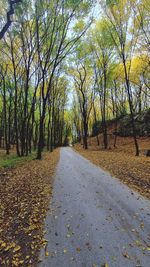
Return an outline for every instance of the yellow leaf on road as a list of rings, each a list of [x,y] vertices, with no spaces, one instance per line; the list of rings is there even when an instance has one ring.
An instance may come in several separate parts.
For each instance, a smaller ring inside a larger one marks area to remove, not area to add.
[[[49,252],[47,250],[45,253],[45,256],[49,256]]]

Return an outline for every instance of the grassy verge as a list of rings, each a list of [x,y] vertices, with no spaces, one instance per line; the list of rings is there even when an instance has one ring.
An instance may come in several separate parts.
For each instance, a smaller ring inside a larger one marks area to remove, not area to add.
[[[24,162],[29,161],[35,158],[35,153],[32,153],[32,154],[26,157],[18,157],[18,156],[13,154],[9,155],[6,155],[2,157],[1,155],[0,159],[0,168],[11,168],[24,163]]]
[[[44,222],[49,205],[49,202],[52,191],[53,178],[54,171],[59,159],[59,149],[57,149],[52,153],[44,153],[42,161],[36,160],[30,160],[31,158],[26,159],[26,162],[21,162],[18,167],[18,159],[13,161],[17,166],[13,168],[6,168],[8,169],[1,168],[0,173],[0,250],[0,266],[3,267],[9,266],[14,267],[30,267],[37,266],[38,260],[38,256],[41,246],[46,246],[47,242],[43,237],[44,236],[43,229]],[[7,166],[10,166],[11,160],[6,159],[7,161]]]

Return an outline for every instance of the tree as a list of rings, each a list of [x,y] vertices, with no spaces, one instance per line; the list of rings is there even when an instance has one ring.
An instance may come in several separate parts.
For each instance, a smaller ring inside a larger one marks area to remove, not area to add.
[[[113,50],[114,46],[110,37],[109,32],[107,28],[107,22],[106,20],[102,20],[97,22],[95,28],[92,33],[91,40],[92,38],[92,44],[94,40],[94,44],[95,45],[91,44],[91,48],[94,55],[95,61],[95,67],[94,65],[96,78],[97,86],[97,90],[99,94],[100,100],[100,104],[102,120],[103,135],[103,139],[104,147],[106,150],[108,146],[107,133],[106,112],[107,97],[108,95],[108,85],[110,73],[111,63],[113,59]]]
[[[72,73],[74,81],[74,86],[76,91],[77,97],[79,103],[80,111],[82,116],[82,120],[83,134],[82,133],[83,139],[83,145],[86,150],[88,147],[87,136],[88,138],[88,129],[89,117],[92,109],[95,96],[94,92],[94,88],[92,83],[93,81],[93,76],[91,70],[88,65],[88,63],[85,59],[83,62],[76,62],[77,68],[75,69],[73,69]]]
[[[137,157],[139,154],[139,148],[136,135],[136,130],[134,118],[133,97],[131,87],[130,78],[131,62],[132,58],[135,48],[137,40],[137,36],[138,32],[137,30],[135,34],[135,15],[133,11],[132,13],[132,7],[131,2],[125,3],[127,2],[126,0],[122,1],[118,0],[120,1],[107,1],[107,3],[105,7],[105,14],[106,14],[109,21],[108,28],[113,41],[116,48],[116,53],[117,51],[118,55],[122,61],[124,72],[124,76],[126,88],[128,99],[129,104],[132,127],[134,142],[135,143],[136,155]],[[132,24],[132,29],[131,27]]]
[[[37,1],[32,4],[28,1],[22,1],[21,5],[17,7],[15,14],[16,18],[12,26],[6,34],[1,43],[1,46],[4,56],[3,60],[8,62],[9,75],[8,79],[13,87],[13,111],[12,116],[14,116],[13,122],[14,126],[14,141],[16,145],[17,156],[26,156],[32,151],[32,143],[34,143],[34,148],[38,147],[37,158],[41,160],[42,150],[45,144],[45,140],[47,140],[47,148],[51,147],[51,151],[59,143],[63,143],[63,116],[66,99],[66,85],[62,78],[57,77],[61,65],[75,46],[77,42],[85,33],[91,22],[79,23],[80,18],[83,22],[85,16],[89,12],[91,5],[91,1],[85,1],[79,0],[76,2],[68,0],[69,1]],[[59,85],[61,80],[64,89]],[[58,108],[60,103],[61,109]],[[57,109],[54,105],[58,105]],[[12,4],[15,5],[15,0]],[[63,76],[62,71],[60,76]],[[12,7],[14,11],[14,6],[10,6]],[[57,124],[57,118],[59,121]]]
[[[21,0],[8,0],[9,4],[9,11],[7,13],[7,20],[5,24],[0,32],[0,39],[1,39],[3,38],[5,34],[8,30],[12,22],[12,19],[11,18],[14,13],[14,6],[19,3],[23,1]]]
[[[79,33],[72,30],[72,35],[70,38],[68,35],[69,28],[71,27],[72,22],[76,17],[76,15],[80,16],[84,16],[86,11],[89,4],[88,2],[80,1],[76,3],[68,1],[64,2],[55,1],[48,4],[45,0],[45,5],[41,4],[41,2],[37,2],[36,7],[36,38],[38,53],[38,60],[42,77],[41,92],[40,94],[41,98],[40,123],[38,149],[37,155],[37,159],[41,159],[41,155],[43,146],[43,131],[46,109],[47,100],[51,92],[53,81],[54,75],[61,62],[62,62],[71,51],[74,46],[81,37],[85,32],[89,26],[89,24],[84,27]],[[45,91],[45,79],[48,85]],[[79,4],[81,5],[79,9]]]

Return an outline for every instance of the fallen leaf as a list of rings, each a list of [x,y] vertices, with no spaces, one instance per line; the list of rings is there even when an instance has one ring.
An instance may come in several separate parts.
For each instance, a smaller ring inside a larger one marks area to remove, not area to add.
[[[122,255],[126,258],[130,259],[130,257],[127,252],[123,252]]]
[[[32,160],[27,162],[26,159],[22,163],[14,168],[7,169],[6,174],[0,184],[1,200],[1,204],[0,211],[1,215],[0,232],[0,246],[1,250],[0,254],[0,266],[10,266],[14,267],[27,266],[33,266],[36,260],[36,256],[41,246],[46,245],[48,240],[43,239],[44,233],[43,225],[49,205],[49,201],[52,193],[52,189],[51,185],[52,181],[52,177],[57,163],[59,159],[59,149],[51,153],[44,152],[42,161]],[[2,168],[0,171],[0,177],[3,172]]]
[[[45,253],[46,258],[48,255],[49,257],[49,252],[47,250]]]
[[[13,252],[16,252],[20,250],[21,248],[19,245],[17,246],[13,249]]]
[[[103,267],[109,267],[107,263],[104,263],[105,264],[101,266]]]
[[[4,241],[1,245],[2,248],[6,247],[7,245]]]

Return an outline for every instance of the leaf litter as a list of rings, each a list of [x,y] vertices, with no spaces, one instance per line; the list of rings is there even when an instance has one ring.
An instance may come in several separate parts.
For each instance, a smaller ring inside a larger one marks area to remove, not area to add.
[[[100,146],[97,146],[96,137],[90,137],[88,140],[88,148],[86,151],[80,144],[76,144],[74,147],[80,154],[88,159],[93,163],[99,166],[105,170],[110,172],[110,174],[120,179],[120,180],[131,188],[137,191],[142,195],[150,199],[150,157],[145,157],[144,153],[150,146],[150,138],[138,138],[140,149],[140,156],[136,157],[135,155],[133,139],[132,137],[117,137],[117,146],[115,149],[113,146],[113,141],[114,143],[113,137],[110,137],[109,144],[109,149],[105,150]],[[99,140],[102,145],[102,135],[99,135]],[[131,192],[132,196],[135,192]]]
[[[38,256],[41,246],[46,246],[47,242],[44,238],[44,221],[48,210],[49,202],[52,191],[52,185],[53,181],[52,177],[59,159],[59,149],[57,149],[52,153],[44,153],[43,160],[39,161],[37,160],[33,160],[29,162],[26,162],[19,166],[12,169],[0,169],[0,193],[1,197],[0,210],[0,223],[1,227],[0,234],[0,266],[22,267],[26,266],[31,267],[36,266],[38,261]],[[47,251],[45,253],[47,257],[50,252]]]

